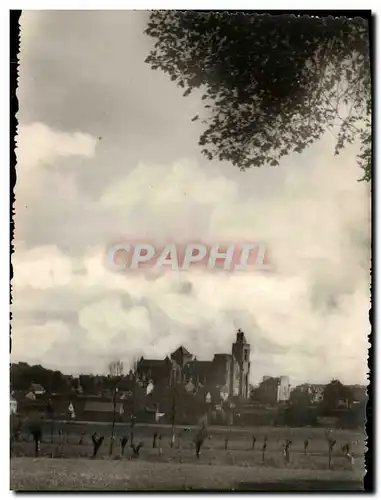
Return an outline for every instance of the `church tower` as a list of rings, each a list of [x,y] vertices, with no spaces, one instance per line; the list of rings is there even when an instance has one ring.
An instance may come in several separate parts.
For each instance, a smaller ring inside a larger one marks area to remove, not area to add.
[[[249,386],[250,364],[250,344],[247,343],[244,333],[239,329],[237,332],[236,342],[232,344],[232,353],[239,367],[239,396],[246,398],[250,397],[249,396]]]

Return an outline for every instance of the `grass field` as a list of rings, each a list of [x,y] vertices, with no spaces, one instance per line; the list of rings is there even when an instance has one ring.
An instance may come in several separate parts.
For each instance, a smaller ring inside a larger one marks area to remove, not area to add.
[[[150,463],[146,461],[134,460],[127,461],[76,459],[59,460],[43,458],[34,459],[28,458],[16,458],[11,460],[11,489],[18,491],[101,490],[115,491],[120,490],[237,490],[261,490],[271,491],[302,490],[306,491],[319,490],[341,491],[350,490],[362,490],[362,474],[346,471],[315,471],[301,470],[273,469],[267,466],[250,468],[217,465],[207,466],[191,464]]]
[[[131,459],[132,451],[128,446],[121,457],[120,437],[129,434],[129,426],[116,426],[113,453],[109,455],[111,427],[103,425],[60,424],[65,433],[54,435],[53,445],[49,433],[44,434],[39,458],[34,458],[34,444],[31,439],[14,443],[11,464],[11,488],[15,490],[65,490],[107,489],[111,490],[142,489],[182,489],[290,490],[301,489],[305,491],[320,489],[325,490],[361,490],[364,471],[364,434],[339,430],[333,431],[333,438],[337,440],[330,470],[328,466],[327,444],[324,429],[312,428],[270,428],[242,429],[210,428],[210,438],[205,441],[200,458],[196,459],[193,438],[196,430],[192,429],[177,441],[174,448],[170,448],[171,427],[137,426],[134,431],[134,442],[144,442],[138,459]],[[95,460],[90,460],[92,453],[91,435],[95,430],[106,438]],[[355,459],[354,466],[350,464],[341,452],[341,445],[350,443]],[[157,448],[152,448],[153,432],[162,433],[162,457]],[[286,464],[283,452],[283,445],[286,439],[291,439],[290,462]],[[269,439],[264,459],[261,450],[265,434]],[[305,455],[303,444],[305,439],[309,439],[309,446]],[[82,444],[78,444],[82,431],[86,431]],[[225,435],[229,435],[228,450],[225,449]],[[252,446],[253,434],[257,438],[253,451]]]

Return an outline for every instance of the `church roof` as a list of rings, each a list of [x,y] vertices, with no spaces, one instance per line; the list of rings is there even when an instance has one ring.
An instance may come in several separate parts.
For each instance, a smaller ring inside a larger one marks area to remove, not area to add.
[[[153,359],[146,359],[142,358],[140,361],[139,365],[146,366],[159,366],[163,365],[166,361],[167,360]]]
[[[181,346],[179,347],[171,354],[174,355],[178,353],[182,354],[183,355],[191,355],[191,354],[185,347]]]
[[[233,357],[232,354],[222,353],[216,353],[218,354],[214,354],[214,358],[227,358],[231,359]]]

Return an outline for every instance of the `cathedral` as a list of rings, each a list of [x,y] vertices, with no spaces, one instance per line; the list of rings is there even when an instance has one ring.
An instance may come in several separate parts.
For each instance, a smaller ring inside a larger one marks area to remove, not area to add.
[[[140,380],[147,384],[151,381],[154,385],[165,382],[169,387],[178,384],[197,387],[202,386],[217,388],[227,396],[239,396],[245,398],[249,398],[250,352],[250,347],[242,330],[237,330],[236,340],[232,345],[232,350],[230,354],[215,354],[212,361],[198,361],[185,347],[181,346],[163,360],[141,358],[138,363],[137,372]]]

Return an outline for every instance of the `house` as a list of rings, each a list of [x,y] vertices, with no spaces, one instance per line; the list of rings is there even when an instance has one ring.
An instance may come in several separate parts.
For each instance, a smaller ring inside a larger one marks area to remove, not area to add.
[[[34,392],[32,391],[30,391],[25,394],[25,398],[29,400],[36,400],[36,396]]]
[[[276,377],[264,376],[262,381],[257,388],[253,389],[253,395],[256,400],[263,404],[274,405],[278,403],[285,402],[290,399],[290,391],[289,376],[284,376]]]
[[[44,394],[45,394],[46,391],[45,390],[41,385],[36,383],[32,383],[31,386],[30,391],[34,393],[36,397],[37,396],[40,396]]]
[[[277,395],[277,402],[284,402],[289,401],[290,397],[291,389],[290,381],[288,376],[281,376],[280,378],[279,376],[279,381]]]

